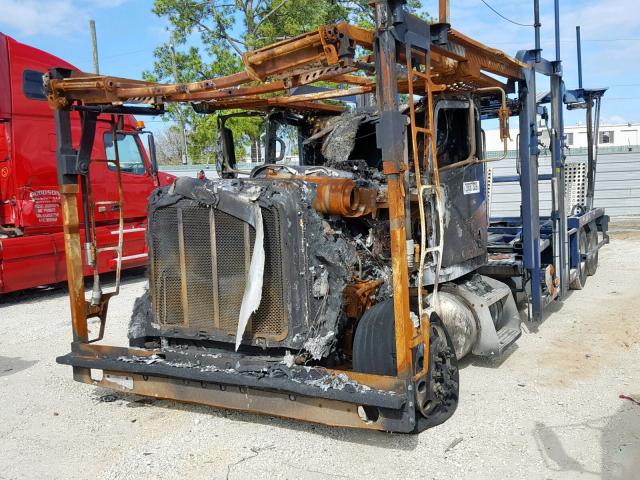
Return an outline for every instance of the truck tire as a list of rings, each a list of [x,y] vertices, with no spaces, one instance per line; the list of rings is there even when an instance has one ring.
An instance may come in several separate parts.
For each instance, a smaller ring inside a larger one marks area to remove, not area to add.
[[[588,249],[588,244],[587,233],[584,229],[580,229],[578,233],[578,248],[580,257],[577,266],[577,274],[575,279],[570,283],[570,289],[575,290],[582,290],[586,284],[587,278],[587,260],[582,258],[582,255],[587,253]]]
[[[416,432],[441,424],[453,415],[457,407],[459,391],[459,380],[458,365],[452,341],[442,322],[436,314],[432,312],[431,317],[430,352],[429,371],[427,376],[419,380],[415,386],[415,400],[417,407]],[[357,325],[353,345],[353,370],[357,372],[393,376],[397,375],[394,315],[393,298],[375,305],[365,312]],[[424,348],[415,348],[414,360],[416,371],[421,368],[424,361]]]
[[[396,353],[393,298],[385,301],[378,303],[365,312],[358,323],[355,334],[353,346],[353,369],[358,372],[393,376],[397,375],[396,360]]]
[[[598,240],[597,227],[594,222],[590,227],[587,237],[588,251],[592,251],[598,246]],[[590,276],[594,275],[596,273],[598,265],[598,252],[596,249],[592,256],[587,262],[587,275]]]

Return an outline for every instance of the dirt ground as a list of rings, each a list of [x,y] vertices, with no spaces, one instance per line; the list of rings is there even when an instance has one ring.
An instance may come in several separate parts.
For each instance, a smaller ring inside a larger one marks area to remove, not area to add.
[[[32,291],[0,298],[0,479],[39,478],[81,479],[270,478],[287,479],[362,478],[480,479],[511,478],[552,479],[581,478],[629,479],[640,478],[640,404],[618,397],[623,394],[640,399],[640,230],[638,221],[613,225],[613,242],[600,252],[600,268],[582,292],[574,292],[561,304],[555,304],[542,324],[526,324],[516,347],[499,359],[466,358],[461,369],[461,402],[455,415],[445,424],[417,435],[400,435],[340,429],[166,401],[148,401],[73,382],[70,368],[55,364],[55,357],[68,352],[70,339],[69,312],[64,288]],[[143,292],[145,281],[141,271],[126,275],[123,292],[111,305],[108,341],[123,344],[130,310],[135,297]]]

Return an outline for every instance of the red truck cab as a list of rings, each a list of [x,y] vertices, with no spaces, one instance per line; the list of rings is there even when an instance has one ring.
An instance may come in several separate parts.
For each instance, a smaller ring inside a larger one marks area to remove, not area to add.
[[[0,32],[0,294],[32,287],[66,281],[66,272],[56,160],[56,140],[53,112],[49,107],[43,87],[42,75],[51,67],[75,68],[66,62],[48,53],[18,42]],[[170,183],[174,177],[155,170],[141,137],[138,133],[135,117],[127,116],[124,120],[124,130],[132,134],[118,135],[118,142],[124,198],[123,211],[125,222],[123,268],[145,265],[147,261],[147,251],[145,239],[147,197],[156,186]],[[94,147],[90,172],[95,213],[97,242],[99,247],[116,246],[118,238],[119,200],[116,168],[105,160],[113,160],[114,148],[112,134],[108,122],[98,122]],[[100,273],[116,269],[115,253],[108,251],[99,255],[98,266]],[[79,140],[80,130],[79,117],[75,116],[73,123],[74,142]],[[87,267],[85,274],[91,273]]]

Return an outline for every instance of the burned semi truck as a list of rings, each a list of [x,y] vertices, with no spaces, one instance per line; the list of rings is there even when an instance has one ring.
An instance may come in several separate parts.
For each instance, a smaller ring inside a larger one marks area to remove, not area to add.
[[[458,359],[468,354],[499,355],[520,336],[520,317],[511,286],[547,303],[562,295],[563,276],[575,280],[582,261],[590,260],[601,245],[583,246],[573,258],[562,252],[583,229],[607,232],[603,212],[588,210],[582,227],[561,236],[561,217],[566,222],[563,199],[552,222],[554,253],[532,259],[526,243],[545,229],[531,230],[533,212],[524,212],[521,242],[501,243],[496,234],[509,227],[491,224],[487,210],[487,173],[481,119],[497,119],[506,150],[510,115],[520,117],[521,170],[536,173],[536,52],[522,52],[517,59],[472,40],[449,26],[446,16],[432,25],[404,11],[403,1],[376,1],[374,31],[345,24],[330,25],[244,55],[244,72],[190,84],[166,85],[52,69],[45,79],[57,124],[59,178],[63,207],[74,339],[71,352],[57,361],[73,366],[74,379],[140,394],[343,426],[413,433],[443,422],[455,412],[459,394]],[[189,102],[201,114],[218,114],[219,153],[218,180],[180,178],[150,195],[148,212],[149,290],[136,301],[129,331],[129,348],[98,344],[104,331],[111,291],[85,300],[76,198],[79,178],[87,174],[97,115],[109,115],[115,132],[122,114],[160,114],[168,102]],[[264,162],[249,170],[241,169],[229,121],[244,115],[260,116],[266,128]],[[556,74],[551,99],[557,138],[561,146],[562,79]],[[81,112],[83,130],[76,147],[68,125],[71,111]],[[298,163],[282,162],[286,140],[298,147]],[[355,95],[375,98],[352,109],[338,99]],[[335,87],[299,92],[296,88],[322,81]],[[91,338],[87,321],[99,317],[99,333]],[[514,248],[509,264],[504,255],[510,245]],[[554,146],[561,166],[563,147]],[[528,176],[526,188],[538,188]],[[539,305],[531,309],[538,320]]]

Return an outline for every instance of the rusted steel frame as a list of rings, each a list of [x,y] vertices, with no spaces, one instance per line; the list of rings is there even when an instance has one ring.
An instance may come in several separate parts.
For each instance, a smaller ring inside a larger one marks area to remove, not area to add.
[[[364,86],[375,85],[375,81],[368,77],[357,76],[355,75],[341,74],[324,79],[327,81],[339,83],[344,83],[352,85],[357,85]]]
[[[90,370],[86,368],[74,367],[74,379],[80,382],[97,385],[106,388],[148,397],[205,405],[232,410],[256,413],[332,426],[386,431],[390,430],[383,418],[375,422],[365,422],[359,417],[357,405],[348,402],[264,391],[251,388],[231,386],[226,387],[202,382],[142,375],[107,370],[103,371],[103,377],[99,380],[91,378]],[[127,377],[132,380],[132,390],[108,380],[108,376]]]
[[[404,144],[405,138],[404,118],[398,110],[397,97],[397,43],[392,31],[394,14],[393,8],[402,8],[400,4],[394,1],[383,1],[375,3],[376,33],[374,47],[377,75],[377,83],[376,96],[381,118],[378,128],[378,136],[382,153],[383,172],[387,177],[392,265],[392,274],[397,376],[406,380],[413,376],[413,357],[410,345],[414,329],[410,317],[406,232],[404,174],[406,167],[404,160]]]
[[[162,97],[162,101],[178,101],[205,100],[218,98],[242,96],[253,93],[269,93],[274,92],[295,86],[299,81],[288,82],[284,80],[273,82],[272,84],[240,88],[231,90],[235,87],[256,80],[255,76],[251,76],[246,71],[225,77],[189,84],[161,85],[121,89],[117,90],[117,97],[121,100],[140,97]],[[281,73],[300,66],[323,60],[325,54],[321,51],[317,52],[295,51],[285,58],[274,58],[266,60],[259,75],[259,80],[263,80],[267,77]]]
[[[113,358],[138,356],[149,356],[163,353],[158,349],[141,349],[130,347],[121,347],[109,345],[91,344],[78,341],[72,343],[72,351],[85,357],[92,358]],[[348,370],[330,369],[319,367],[310,367],[313,368],[320,368],[322,372],[331,375],[346,375],[348,379],[377,390],[390,391],[401,393],[405,393],[405,382],[396,377],[356,372]]]
[[[293,39],[286,40],[245,55],[245,63],[251,71],[245,71],[218,78],[189,83],[164,85],[140,81],[134,81],[112,77],[99,77],[86,75],[76,75],[75,78],[62,80],[51,80],[51,87],[54,101],[61,97],[65,97],[65,92],[75,92],[74,99],[80,99],[95,103],[107,100],[112,101],[124,101],[135,98],[153,98],[184,94],[191,94],[234,87],[257,79],[264,80],[269,77],[302,65],[307,65],[316,61],[330,65],[337,62],[337,58],[328,58],[322,39],[323,32],[329,31],[332,27],[336,29],[336,35],[327,35],[333,48],[338,41],[337,34],[341,33],[354,36],[352,40],[357,46],[370,46],[372,32],[345,24],[340,24],[333,26],[326,26],[317,31],[305,34]],[[180,100],[192,99],[184,97]]]
[[[434,76],[433,81],[435,85],[443,85],[448,89],[454,91],[458,88],[461,88],[460,84],[464,84],[468,86],[468,90],[471,91],[480,88],[499,88],[506,89],[507,85],[500,81],[483,73],[481,73],[474,77],[457,75],[459,76]]]
[[[191,83],[163,85],[158,84],[151,86],[127,88],[119,88],[116,95],[122,100],[140,97],[162,97],[174,94],[193,93],[228,88],[232,87],[253,81],[253,79],[247,72],[243,71],[223,77]]]
[[[69,105],[69,96],[73,100],[81,100],[90,103],[101,103],[119,101],[119,97],[116,95],[117,89],[122,88],[144,87],[148,88],[156,84],[145,81],[106,76],[98,76],[81,72],[73,71],[69,78],[48,80],[49,91],[48,100],[51,107],[54,108],[65,107]]]
[[[252,65],[252,67],[258,66],[268,60],[272,60],[277,57],[283,56],[308,47],[322,46],[323,42],[322,38],[323,34],[322,30],[327,27],[322,27],[319,29],[311,32],[307,32],[293,38],[284,40],[257,50],[252,52],[248,52],[244,54],[244,62]]]
[[[522,68],[526,69],[531,68],[526,64],[521,62],[509,56],[501,51],[487,46],[453,29],[449,29],[449,40],[453,43],[464,47],[466,58],[475,60],[481,67],[484,70],[513,79],[523,79]]]
[[[398,81],[398,91],[401,93],[408,94],[409,92],[408,79],[404,78]],[[424,79],[418,79],[413,82],[414,89],[419,88],[423,88],[426,92],[426,84]],[[447,85],[433,85],[433,92],[443,92],[447,90]]]
[[[242,87],[231,87],[223,89],[193,93],[183,93],[165,96],[164,100],[168,102],[205,101],[212,101],[222,99],[232,99],[240,97],[248,97],[263,94],[273,93],[283,91],[288,88],[283,80],[279,80],[273,82],[259,85]]]
[[[320,110],[326,105],[320,104],[310,104],[316,100],[323,100],[368,93],[374,90],[374,85],[369,86],[364,86],[354,87],[347,89],[339,89],[307,94],[288,96],[263,98],[256,96],[235,99],[222,102],[213,102],[209,104],[211,108],[219,110],[233,108],[250,108],[289,105],[295,106],[299,104],[304,108],[305,105],[309,107],[314,106],[316,110]],[[337,109],[332,110],[338,112],[343,110],[342,106]]]
[[[369,93],[375,90],[375,85],[370,85],[368,86],[359,86],[346,89],[337,89],[328,91],[290,96],[268,98],[267,100],[270,105],[277,105],[294,104],[303,101],[307,101],[324,100]]]
[[[261,98],[250,98],[224,102],[216,102],[209,105],[212,111],[220,110],[235,109],[260,110],[266,110],[274,106],[267,99]],[[288,109],[303,112],[335,114],[341,113],[345,110],[345,106],[305,101],[300,101],[286,105]]]
[[[439,0],[439,22],[442,23],[450,23],[450,13],[449,0]]]
[[[353,41],[358,46],[368,50],[373,50],[374,35],[374,31],[345,23],[339,23],[335,25],[335,27],[338,33],[342,33]]]
[[[79,189],[77,184],[63,184],[59,186],[61,197],[64,238],[66,267],[72,319],[73,340],[79,342],[88,342],[88,331],[83,273],[82,268],[83,263],[77,202]]]
[[[130,347],[122,347],[109,345],[82,343],[84,342],[73,342],[71,346],[72,352],[80,354],[87,357],[94,357],[98,358],[103,357],[111,357],[116,358],[124,356],[149,356],[161,353],[160,350],[150,349],[142,349]]]

